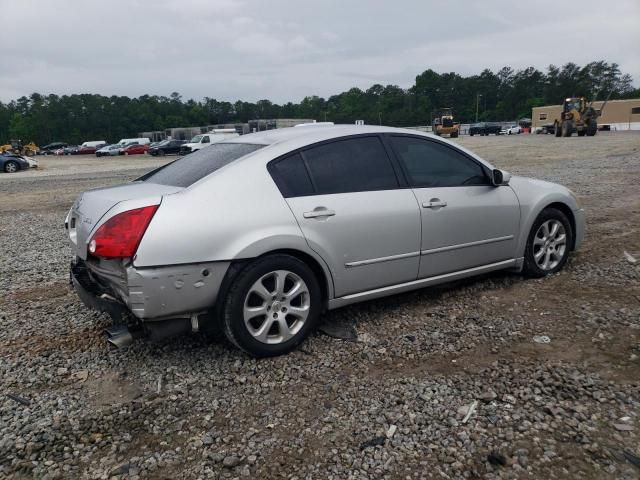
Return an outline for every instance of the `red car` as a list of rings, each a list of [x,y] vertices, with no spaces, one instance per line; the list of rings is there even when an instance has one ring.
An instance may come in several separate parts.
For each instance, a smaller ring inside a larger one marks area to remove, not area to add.
[[[82,155],[91,155],[95,154],[96,150],[101,148],[105,145],[100,145],[96,146],[83,146],[78,149],[77,154]]]
[[[134,144],[123,148],[120,152],[121,155],[125,155],[144,154],[149,150],[149,146],[148,144],[142,145],[138,144]]]

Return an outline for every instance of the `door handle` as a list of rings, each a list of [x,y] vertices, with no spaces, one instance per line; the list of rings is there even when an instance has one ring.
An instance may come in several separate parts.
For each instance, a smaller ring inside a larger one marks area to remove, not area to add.
[[[337,213],[333,210],[329,210],[325,208],[317,208],[312,211],[306,212],[303,213],[303,217],[306,218],[318,218],[334,216]]]
[[[431,199],[430,201],[422,203],[423,208],[436,208],[445,207],[447,206],[447,202],[439,200],[440,199]]]

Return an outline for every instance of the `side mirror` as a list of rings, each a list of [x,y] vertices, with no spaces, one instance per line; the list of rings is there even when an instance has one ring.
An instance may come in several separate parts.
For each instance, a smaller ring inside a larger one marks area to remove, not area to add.
[[[494,186],[508,185],[511,177],[511,174],[505,171],[498,169],[494,169],[492,172],[492,182]]]

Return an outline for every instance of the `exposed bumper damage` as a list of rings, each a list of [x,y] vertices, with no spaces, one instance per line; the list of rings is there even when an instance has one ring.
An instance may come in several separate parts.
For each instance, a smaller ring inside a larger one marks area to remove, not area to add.
[[[118,343],[117,339],[126,334],[128,344],[134,337],[143,334],[158,339],[192,330],[197,331],[199,327],[199,318],[208,314],[214,306],[220,286],[229,266],[229,262],[212,262],[190,265],[184,265],[138,269],[117,260],[90,259],[86,261],[77,258],[71,263],[70,274],[70,282],[85,305],[90,308],[108,313],[115,323],[123,326],[116,334],[114,329],[108,332],[111,343]],[[136,327],[128,332],[123,331],[130,327]]]

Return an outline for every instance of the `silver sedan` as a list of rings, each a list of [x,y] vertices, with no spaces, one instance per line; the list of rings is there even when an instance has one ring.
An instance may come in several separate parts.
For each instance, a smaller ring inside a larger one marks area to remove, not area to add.
[[[585,219],[575,195],[563,186],[539,180],[511,176],[453,142],[415,131],[382,127],[323,125],[267,131],[230,139],[179,159],[128,184],[85,192],[79,196],[67,216],[66,227],[75,255],[70,274],[78,294],[88,306],[109,312],[116,322],[109,330],[112,345],[127,345],[137,336],[160,338],[188,331],[221,328],[230,341],[253,356],[280,355],[298,346],[312,330],[325,310],[501,269],[524,272],[528,276],[540,277],[558,272],[583,239]]]

